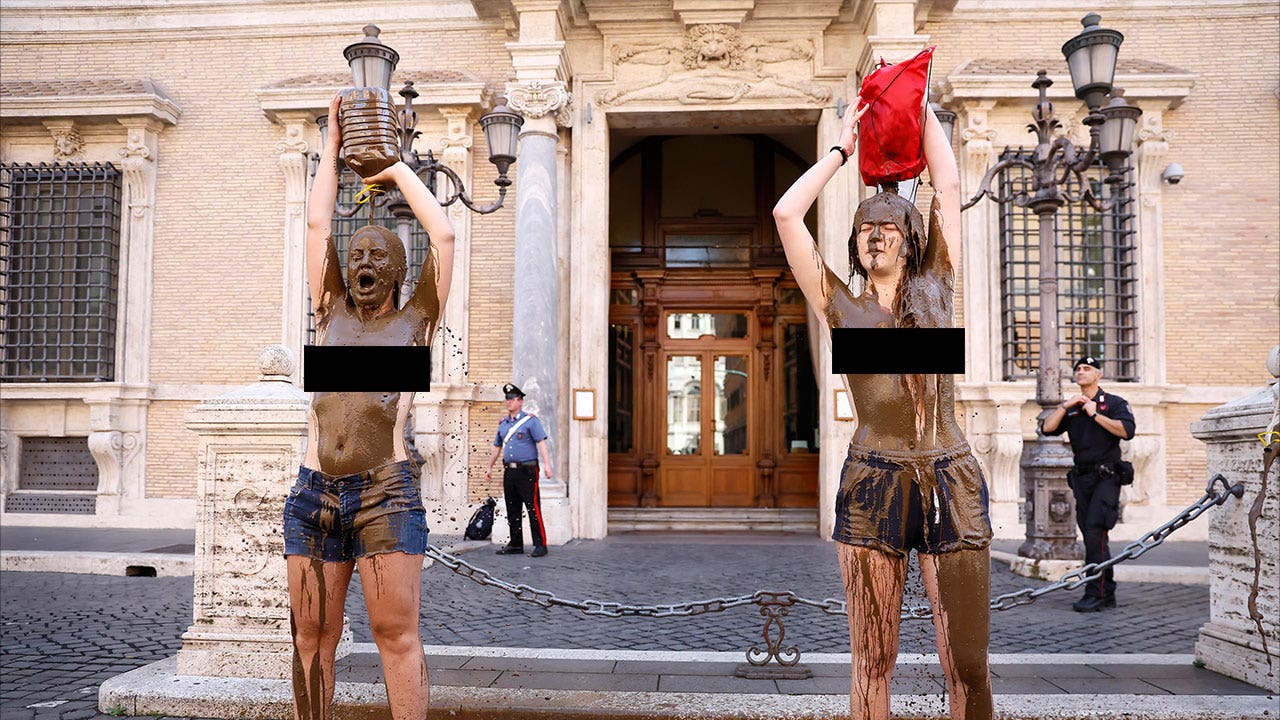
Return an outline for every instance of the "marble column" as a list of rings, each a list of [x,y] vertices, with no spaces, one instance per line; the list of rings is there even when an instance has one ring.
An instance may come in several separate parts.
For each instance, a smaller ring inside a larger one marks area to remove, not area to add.
[[[558,356],[561,334],[558,320],[560,302],[557,230],[557,145],[559,140],[556,116],[564,117],[570,97],[562,81],[531,81],[507,85],[508,106],[524,115],[517,164],[515,277],[511,312],[513,372],[511,380],[526,393],[525,409],[539,417],[547,431],[555,476],[552,480],[543,479],[541,487],[542,509],[550,543],[562,543],[570,538],[571,528],[566,484],[560,472],[566,467],[557,439],[562,419],[560,401],[564,394],[559,382]]]

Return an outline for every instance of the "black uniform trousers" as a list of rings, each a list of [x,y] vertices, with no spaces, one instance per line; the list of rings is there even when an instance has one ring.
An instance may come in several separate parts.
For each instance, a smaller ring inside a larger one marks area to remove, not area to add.
[[[533,546],[545,546],[545,528],[542,520],[538,487],[539,468],[536,460],[523,463],[504,463],[504,481],[503,486],[506,511],[510,532],[509,546],[514,547],[523,547],[522,510],[528,508]]]
[[[1104,463],[1094,466],[1074,466],[1067,476],[1074,495],[1077,523],[1083,535],[1086,563],[1099,563],[1111,558],[1108,533],[1116,525],[1119,515],[1120,482],[1111,464]],[[1100,579],[1085,584],[1085,597],[1114,598],[1115,586],[1112,569],[1108,569]]]

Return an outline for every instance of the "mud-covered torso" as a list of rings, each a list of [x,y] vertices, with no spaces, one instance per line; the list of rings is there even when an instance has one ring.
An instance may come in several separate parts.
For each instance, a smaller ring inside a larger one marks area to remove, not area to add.
[[[852,441],[858,445],[892,451],[928,450],[954,447],[965,440],[955,417],[954,375],[913,375],[895,373],[846,375],[845,379],[856,412],[858,425]],[[897,326],[894,316],[869,292],[857,298],[835,274],[828,271],[827,282],[832,291],[824,312],[829,328],[891,328]],[[941,305],[935,316],[953,318],[951,284],[930,271],[915,279],[917,294]],[[864,352],[875,353],[877,348],[866,348]],[[951,327],[951,321],[937,326]]]
[[[344,476],[408,458],[404,441],[404,430],[414,393],[388,392],[315,392],[312,399],[308,464],[328,474]],[[352,305],[339,300],[331,312],[317,322],[317,332],[321,345],[356,345],[408,346],[425,344],[435,319],[426,317],[409,306],[363,322]],[[378,367],[352,367],[347,371],[360,374],[377,373]]]

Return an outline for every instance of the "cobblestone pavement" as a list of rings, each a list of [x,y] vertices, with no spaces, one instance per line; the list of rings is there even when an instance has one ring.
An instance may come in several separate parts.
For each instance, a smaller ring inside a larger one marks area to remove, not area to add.
[[[0,572],[0,720],[24,718],[107,718],[96,710],[97,687],[104,679],[175,653],[191,620],[192,579]],[[813,538],[775,537],[746,540],[713,536],[621,535],[598,541],[574,541],[537,560],[522,556],[496,556],[489,545],[462,556],[510,582],[531,584],[571,599],[588,598],[636,603],[658,603],[747,594],[759,589],[790,590],[814,599],[838,596],[842,588],[836,572],[834,546]],[[741,650],[759,641],[762,621],[754,606],[686,619],[611,619],[588,617],[567,609],[546,610],[434,567],[424,574],[422,637],[430,644],[657,650]],[[1191,653],[1197,629],[1209,612],[1207,586],[1132,584],[1119,587],[1120,608],[1100,614],[1080,615],[1069,610],[1075,593],[1052,595],[1030,606],[993,615],[991,652]],[[786,620],[786,639],[806,652],[845,652],[849,647],[844,619],[809,608],[794,608]],[[931,623],[904,623],[901,652],[933,652]],[[347,609],[357,641],[371,642],[359,584],[354,582]],[[999,563],[992,570],[993,594],[1038,583],[1013,575]],[[913,564],[907,603],[923,603],[923,593]]]

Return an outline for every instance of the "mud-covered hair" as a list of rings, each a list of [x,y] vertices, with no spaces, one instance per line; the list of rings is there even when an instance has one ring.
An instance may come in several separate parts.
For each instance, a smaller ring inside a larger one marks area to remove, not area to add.
[[[922,271],[927,239],[923,218],[915,205],[898,194],[896,183],[884,185],[882,191],[861,202],[855,212],[852,229],[848,243],[851,271],[864,278],[868,277],[866,270],[861,264],[857,249],[857,238],[861,225],[874,215],[887,214],[903,235],[908,254],[905,272],[907,278],[918,276]]]
[[[398,235],[387,228],[377,225],[369,224],[358,229],[351,235],[350,246],[354,245],[358,238],[366,234],[372,234],[383,242],[391,261],[390,265],[395,277],[395,281],[392,292],[394,307],[399,310],[400,304],[400,289],[407,275],[408,267],[404,244]]]

